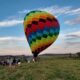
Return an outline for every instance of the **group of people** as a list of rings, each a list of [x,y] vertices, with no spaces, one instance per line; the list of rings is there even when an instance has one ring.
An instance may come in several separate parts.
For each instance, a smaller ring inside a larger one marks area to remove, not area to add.
[[[10,66],[19,64],[20,66],[21,62],[20,59],[17,59],[17,60],[14,58],[9,58],[11,59],[2,60],[0,61],[0,65],[6,66]]]
[[[1,60],[0,61],[0,65],[5,66],[11,66],[20,65],[22,61],[20,61],[22,60],[14,57],[9,57],[9,58]],[[23,60],[27,62],[27,63],[36,62],[37,61],[37,57],[35,57],[29,56],[31,57],[26,57],[28,58]]]

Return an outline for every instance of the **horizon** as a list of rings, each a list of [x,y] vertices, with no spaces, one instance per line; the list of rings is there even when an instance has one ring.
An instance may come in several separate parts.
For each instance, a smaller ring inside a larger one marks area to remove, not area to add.
[[[77,55],[77,53],[79,53],[80,53],[80,52],[77,52],[75,53],[47,53],[39,54],[38,56],[51,55],[49,56],[54,55]],[[0,55],[0,57],[3,56],[3,57],[6,56],[34,56],[31,54],[32,55],[28,54],[27,55],[25,54],[16,54],[18,55],[14,54],[10,54],[8,55]]]

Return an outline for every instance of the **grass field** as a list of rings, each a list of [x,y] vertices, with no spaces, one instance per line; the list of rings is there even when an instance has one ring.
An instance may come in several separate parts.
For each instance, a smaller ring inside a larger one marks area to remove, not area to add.
[[[19,66],[13,67],[6,66],[8,67],[4,66],[0,66],[0,80],[80,80],[80,59],[70,58],[59,58],[55,57],[57,58],[51,57],[40,57],[38,62],[34,63],[23,63]]]

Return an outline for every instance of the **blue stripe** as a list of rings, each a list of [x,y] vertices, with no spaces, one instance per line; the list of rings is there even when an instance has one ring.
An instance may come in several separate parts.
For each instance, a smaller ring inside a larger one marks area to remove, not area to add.
[[[27,38],[30,45],[30,42],[34,39],[36,39],[36,37],[42,37],[44,33],[45,34],[48,35],[50,33],[54,35],[55,33],[59,33],[60,28],[58,27],[54,27],[48,28],[50,27],[45,26],[43,30],[38,30],[35,32],[31,32],[33,33],[29,34]]]

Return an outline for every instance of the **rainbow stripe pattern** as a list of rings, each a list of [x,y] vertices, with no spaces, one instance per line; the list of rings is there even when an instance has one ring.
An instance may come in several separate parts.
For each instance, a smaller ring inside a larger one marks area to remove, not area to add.
[[[35,10],[37,11],[32,11],[27,14],[26,15],[24,19],[24,28],[25,34],[27,38],[29,44],[33,54],[35,55],[33,56],[36,56],[42,51],[47,48],[53,43],[54,43],[54,42],[57,38],[59,34],[60,28],[58,21],[52,14],[42,11],[39,11]]]

